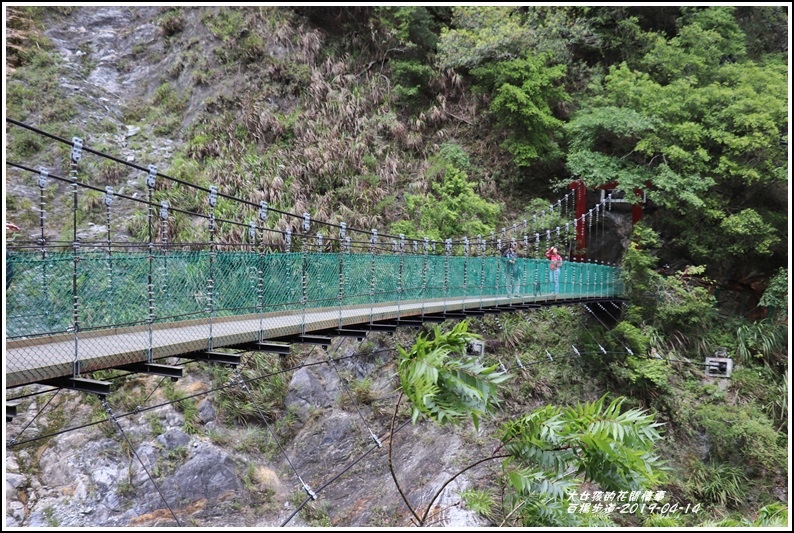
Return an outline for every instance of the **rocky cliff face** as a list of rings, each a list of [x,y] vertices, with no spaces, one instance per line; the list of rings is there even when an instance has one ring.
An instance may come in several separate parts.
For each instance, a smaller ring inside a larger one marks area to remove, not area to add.
[[[136,376],[122,386],[130,398],[148,398],[144,405],[128,407],[118,394],[108,406],[81,392],[49,392],[23,400],[19,416],[7,426],[7,437],[12,439],[6,462],[6,527],[72,527],[177,526],[261,527],[294,526],[410,526],[410,514],[398,493],[388,467],[388,434],[396,395],[391,352],[359,355],[357,342],[341,340],[329,349],[340,361],[330,365],[325,352],[318,349],[290,379],[284,415],[278,420],[261,419],[245,425],[225,424],[219,415],[215,392],[210,391],[211,370],[206,363],[193,367],[173,388],[195,398],[197,415],[186,425],[186,410],[177,403],[168,403],[161,377]],[[444,429],[425,423],[411,425],[403,408],[397,418],[392,460],[401,486],[419,513],[423,511],[437,490],[466,465],[488,454],[488,427],[477,433],[472,427]],[[485,521],[462,506],[460,492],[498,465],[485,465],[457,477],[434,503],[432,525],[460,527],[486,525]],[[363,379],[368,383],[367,396],[354,392]],[[303,484],[318,497],[309,500]],[[285,434],[283,422],[288,419],[290,428]]]

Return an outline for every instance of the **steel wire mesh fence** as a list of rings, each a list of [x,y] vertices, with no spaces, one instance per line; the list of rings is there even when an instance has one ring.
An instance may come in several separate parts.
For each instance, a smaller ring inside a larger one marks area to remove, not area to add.
[[[547,261],[536,259],[520,259],[508,269],[499,257],[346,254],[342,253],[299,253],[212,252],[202,251],[136,252],[116,252],[111,255],[94,251],[79,253],[76,261],[73,252],[50,252],[44,257],[37,253],[9,252],[6,263],[11,276],[7,281],[6,326],[8,339],[64,333],[73,330],[75,308],[79,331],[190,320],[212,313],[215,318],[269,312],[362,305],[377,303],[508,295],[512,289],[514,295],[535,297],[555,292]],[[561,269],[559,295],[589,297],[619,296],[622,290],[615,267],[588,263],[568,263]],[[77,291],[77,305],[73,300],[75,286]],[[112,262],[112,278],[108,266]]]
[[[324,249],[348,250],[322,253],[322,239],[310,235],[310,215],[295,215],[220,193],[216,187],[201,187],[157,173],[155,164],[145,168],[115,159],[116,172],[101,173],[103,187],[96,186],[100,162],[107,163],[110,157],[84,146],[77,136],[71,140],[57,139],[72,148],[69,177],[14,164],[26,186],[39,189],[38,226],[29,219],[27,240],[6,248],[6,364],[7,386],[100,369],[271,338],[306,330],[307,320],[323,327],[374,321],[375,315],[397,317],[453,307],[490,306],[505,303],[579,297],[612,297],[622,295],[618,269],[591,263],[566,263],[560,273],[559,290],[545,260],[522,258],[511,264],[494,254],[498,247],[492,233],[489,244],[477,237],[479,255],[456,255],[449,240],[445,255],[435,254],[436,243],[423,242],[425,253],[416,253],[421,243],[413,241],[413,255],[403,240],[393,240],[393,254],[383,253],[384,243],[373,229],[368,249],[360,240],[349,254],[350,239],[343,241],[343,225],[334,227],[341,237]],[[163,188],[186,191],[188,201],[169,207]],[[229,244],[225,238],[249,228],[248,244]],[[72,214],[48,222],[49,202],[58,202],[61,212]],[[259,212],[256,220],[243,221],[253,210]],[[534,256],[538,256],[540,238],[536,232]],[[303,222],[302,233],[296,231],[296,219]],[[515,224],[511,236],[518,237]]]
[[[227,345],[255,340],[254,332],[264,337],[298,329],[307,312],[334,311],[338,326],[342,325],[342,309],[358,308],[361,322],[372,320],[375,306],[394,305],[402,315],[412,301],[424,307],[432,302],[461,304],[461,299],[493,305],[514,301],[541,301],[558,298],[617,297],[623,294],[617,268],[591,263],[567,263],[561,268],[558,293],[547,260],[523,258],[508,266],[501,257],[483,257],[325,253],[261,253],[245,251],[160,250],[136,252],[8,252],[6,316],[7,340],[19,348],[8,352],[8,368],[28,368],[33,374],[48,366],[80,369],[106,368],[135,361],[156,359],[191,350],[207,350],[221,343]],[[263,326],[262,317],[268,317],[268,326]]]

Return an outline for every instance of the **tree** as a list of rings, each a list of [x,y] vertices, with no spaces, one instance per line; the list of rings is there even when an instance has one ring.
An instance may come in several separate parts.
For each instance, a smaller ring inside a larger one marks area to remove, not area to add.
[[[621,412],[625,398],[619,397],[608,403],[604,396],[595,402],[581,403],[571,407],[544,406],[518,419],[505,424],[500,435],[503,450],[508,454],[503,463],[503,470],[513,491],[506,500],[508,510],[517,509],[512,515],[514,525],[527,526],[580,525],[588,517],[568,512],[569,506],[578,503],[577,490],[584,481],[596,484],[603,491],[646,490],[660,483],[666,478],[665,465],[654,453],[655,444],[661,439],[660,426],[646,410],[632,409]]]
[[[472,74],[477,82],[475,89],[491,95],[490,109],[501,125],[511,133],[503,145],[514,157],[515,162],[520,166],[527,166],[539,158],[556,155],[555,132],[561,131],[562,121],[553,115],[552,105],[569,100],[569,96],[559,85],[566,72],[565,65],[548,65],[549,54],[535,55],[528,53],[521,58],[493,63],[489,63],[472,70]]]
[[[616,329],[626,335],[626,341],[636,346],[645,347],[637,352],[640,357],[646,357],[650,347],[666,351],[693,348],[705,353],[712,353],[712,342],[718,333],[715,327],[717,323],[716,300],[703,285],[709,280],[700,280],[698,285],[693,282],[693,277],[703,273],[704,267],[691,265],[671,276],[664,276],[656,271],[658,249],[663,244],[658,233],[642,222],[635,226],[630,244],[623,257],[623,278],[631,304],[624,320]]]
[[[432,60],[438,40],[439,24],[438,18],[444,14],[438,12],[445,9],[419,6],[402,6],[400,7],[375,7],[374,11],[380,24],[388,30],[394,41],[385,54],[391,53],[394,57],[390,62],[394,95],[406,106],[419,104],[433,97],[429,84],[436,73],[432,66]]]
[[[764,306],[770,308],[770,314],[781,322],[785,322],[787,318],[787,312],[788,292],[789,282],[788,269],[782,266],[775,275],[771,279],[759,302],[759,306]]]
[[[619,397],[608,403],[605,396],[596,401],[569,407],[545,406],[504,424],[498,434],[501,445],[490,455],[461,470],[437,491],[422,516],[412,508],[397,480],[389,449],[390,468],[401,495],[420,526],[425,524],[433,503],[451,481],[474,466],[493,460],[502,460],[502,483],[507,491],[500,514],[493,509],[495,498],[488,496],[486,491],[476,491],[479,509],[486,515],[502,515],[504,522],[524,526],[578,525],[608,520],[568,513],[569,505],[577,502],[577,490],[584,481],[596,484],[604,490],[644,490],[663,482],[666,466],[652,451],[660,437],[659,426],[646,411],[638,409],[621,410],[625,398]],[[466,322],[462,322],[445,335],[436,326],[432,340],[421,335],[410,350],[399,349],[398,367],[401,389],[392,423],[392,431],[403,396],[410,401],[413,424],[424,418],[439,424],[459,423],[470,417],[477,428],[482,417],[491,414],[498,405],[498,386],[510,378],[508,374],[496,371],[496,366],[484,367],[475,358],[465,355],[466,345],[477,336],[468,332]]]
[[[652,44],[646,54],[632,66],[625,63],[611,66],[605,80],[565,127],[570,148],[566,165],[573,176],[581,178],[591,187],[617,181],[621,189],[645,188],[650,204],[662,207],[654,224],[670,236],[669,254],[685,254],[694,262],[725,271],[751,264],[757,269],[759,264],[771,267],[783,257],[788,162],[786,151],[780,144],[780,134],[788,119],[786,62],[768,55],[762,63],[745,59],[744,35],[727,6],[684,11],[677,34],[669,39],[660,34],[651,34]]]
[[[521,54],[529,37],[529,28],[525,27],[518,7],[510,6],[467,6],[453,8],[451,27],[442,28],[438,46],[437,64],[441,69],[457,68],[470,69],[487,62],[515,58]]]
[[[447,238],[485,234],[493,230],[500,208],[498,204],[485,200],[477,194],[465,171],[461,169],[450,159],[440,172],[440,179],[432,184],[433,196],[405,194],[407,218],[392,225],[392,232],[397,234],[401,233],[410,238],[428,238],[439,241]]]
[[[510,374],[495,371],[498,365],[483,367],[475,357],[465,355],[470,342],[480,337],[468,331],[468,322],[462,320],[449,333],[442,333],[438,326],[434,327],[432,339],[420,334],[409,351],[398,346],[398,374],[401,386],[392,421],[392,434],[401,401],[404,396],[409,400],[411,408],[411,418],[414,425],[422,416],[442,425],[447,423],[458,424],[470,417],[477,428],[481,417],[492,413],[498,403],[497,385],[510,378]],[[434,501],[440,495],[438,491],[421,517],[411,506],[396,477],[392,460],[392,439],[389,443],[389,467],[396,485],[403,499],[419,525],[424,525]]]

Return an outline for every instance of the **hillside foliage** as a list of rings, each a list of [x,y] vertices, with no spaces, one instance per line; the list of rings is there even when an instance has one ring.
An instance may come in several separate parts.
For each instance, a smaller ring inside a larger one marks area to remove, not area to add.
[[[130,41],[113,66],[125,77],[151,66],[114,109],[58,80],[88,80],[98,64],[90,45],[65,59],[47,28],[70,24],[84,7],[7,7],[6,115],[65,138],[85,134],[95,149],[116,154],[120,145],[148,158],[166,139],[176,147],[160,168],[172,177],[292,213],[310,213],[312,219],[437,241],[464,235],[486,235],[536,214],[566,193],[571,182],[647,193],[642,222],[635,225],[620,258],[628,293],[626,306],[610,325],[585,310],[543,310],[494,322],[488,318],[400,349],[397,372],[413,420],[480,424],[485,418],[503,424],[495,436],[504,455],[496,480],[463,494],[466,504],[499,526],[643,525],[654,526],[774,526],[788,520],[781,489],[788,477],[788,328],[789,158],[789,23],[787,6],[579,6],[360,6],[158,7],[152,20],[135,22],[153,29],[150,41]],[[704,505],[701,515],[623,516],[610,522],[567,512],[575,491],[584,486],[611,490],[664,490],[680,500]],[[6,160],[68,174],[68,150],[7,124]],[[176,183],[158,183],[154,201],[206,214],[206,200]],[[5,207],[7,219],[38,227],[37,209],[24,195],[8,194]],[[458,356],[471,334],[495,340],[497,347],[485,362]],[[720,304],[719,290],[734,287],[754,295],[752,315]],[[728,354],[736,365],[730,381],[708,376],[703,361],[716,353]],[[196,243],[204,230],[175,215],[168,239]],[[135,179],[109,164],[86,168],[108,184]],[[255,393],[276,414],[287,383]],[[135,239],[147,231],[145,212],[125,220],[125,232]],[[298,220],[273,214],[265,223],[272,229],[298,231]],[[214,213],[221,219],[250,219],[221,198]],[[499,357],[519,361],[520,381],[498,371]],[[218,240],[244,242],[244,228],[221,226]],[[586,347],[580,357],[554,361],[552,349],[571,355],[570,346]],[[24,188],[22,174],[7,167],[6,185]],[[229,421],[244,423],[259,413],[237,408]],[[57,211],[47,222],[56,237],[62,232]],[[507,421],[504,408],[518,405],[525,411]],[[221,405],[229,406],[239,399],[225,393]],[[530,410],[527,399],[549,405]]]

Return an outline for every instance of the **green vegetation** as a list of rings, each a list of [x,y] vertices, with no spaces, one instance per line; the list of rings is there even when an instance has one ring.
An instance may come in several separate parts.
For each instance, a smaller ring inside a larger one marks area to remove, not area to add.
[[[438,180],[432,184],[433,195],[415,195],[407,194],[405,198],[405,209],[408,219],[399,221],[392,225],[391,231],[395,234],[403,234],[408,238],[420,239],[427,237],[432,240],[441,241],[448,236],[487,234],[493,230],[500,208],[497,204],[486,201],[475,193],[474,186],[469,180],[466,171],[456,165],[456,156],[466,159],[466,155],[459,146],[449,145],[440,150],[440,158],[446,162],[445,167],[437,172]]]
[[[525,57],[481,66],[470,72],[478,84],[474,88],[491,96],[490,110],[502,126],[511,133],[502,146],[512,155],[517,166],[529,166],[539,158],[547,160],[560,155],[553,140],[560,132],[563,122],[554,116],[552,107],[568,100],[569,96],[558,86],[565,73],[565,65],[548,66],[549,56],[528,53]]]
[[[46,522],[49,527],[59,527],[60,523],[55,514],[55,509],[51,506],[44,507],[43,514]]]
[[[421,414],[441,424],[448,423],[460,423],[462,419],[471,418],[476,428],[481,417],[492,412],[498,402],[496,386],[511,376],[496,371],[497,365],[485,367],[478,363],[474,357],[460,357],[467,349],[470,341],[480,337],[468,331],[468,323],[462,320],[448,333],[442,334],[437,325],[432,332],[434,336],[431,340],[420,334],[409,352],[398,346],[398,372],[401,383],[401,391],[411,403],[412,420],[415,424]]]
[[[183,429],[187,434],[197,434],[200,423],[198,417],[197,400],[170,381],[166,381],[163,385],[166,399],[170,402],[174,402],[174,408],[183,415]]]
[[[161,16],[158,22],[161,29],[166,37],[170,37],[182,31],[185,23],[182,8],[172,8],[161,15]]]
[[[746,478],[742,468],[723,464],[716,464],[708,465],[698,462],[693,468],[688,484],[693,495],[700,501],[711,503],[718,503],[723,506],[741,504],[746,498]]]
[[[634,490],[649,490],[658,486],[665,478],[665,464],[658,456],[655,447],[661,436],[657,429],[661,424],[654,421],[653,416],[642,409],[621,410],[625,398],[617,398],[608,404],[603,397],[595,402],[564,408],[549,406],[540,408],[517,420],[505,424],[499,437],[507,456],[503,464],[503,474],[513,490],[502,504],[502,512],[505,520],[510,518],[512,524],[525,526],[593,525],[591,516],[568,512],[569,505],[578,501],[575,495],[583,481],[592,482],[605,491]],[[604,525],[609,524],[609,517],[604,517]]]
[[[595,483],[604,490],[649,490],[665,481],[668,468],[653,449],[661,437],[652,415],[642,409],[622,410],[625,398],[619,397],[608,403],[604,395],[597,401],[564,408],[549,405],[504,423],[497,436],[501,443],[490,456],[477,461],[462,471],[488,460],[501,459],[502,469],[498,483],[502,495],[481,489],[471,489],[463,496],[471,508],[492,519],[518,526],[545,526],[611,524],[610,519],[568,512],[569,505],[578,504],[577,491],[583,482]],[[398,373],[401,383],[401,394],[395,409],[396,416],[403,393],[409,402],[414,424],[421,415],[439,424],[450,423],[458,424],[470,416],[477,429],[481,418],[491,416],[498,404],[498,386],[506,384],[511,375],[496,371],[497,365],[483,368],[474,357],[465,355],[468,344],[479,336],[468,332],[468,322],[462,321],[446,334],[436,326],[432,340],[421,334],[409,351],[399,348]],[[403,496],[418,525],[425,524],[434,499],[439,496],[442,486],[421,516]],[[401,496],[403,491],[394,472],[390,445],[390,469]]]
[[[220,384],[232,379],[237,379],[238,386],[225,388],[216,395],[216,403],[218,410],[227,422],[252,423],[263,423],[262,416],[270,423],[276,423],[281,430],[288,431],[290,418],[283,408],[288,382],[280,371],[281,363],[277,354],[257,353],[249,358],[238,376],[233,376],[230,370],[222,371],[216,378],[215,383]],[[253,379],[261,376],[267,376],[260,379]]]
[[[115,156],[125,124],[141,126],[141,132],[123,141],[141,162],[161,148],[159,136],[175,140],[175,151],[158,169],[178,179],[317,219],[433,240],[484,234],[540,213],[578,178],[591,187],[616,183],[619,191],[645,190],[648,202],[621,259],[629,301],[606,326],[575,305],[482,319],[450,335],[437,332],[399,353],[400,385],[414,420],[498,427],[502,469],[495,479],[462,494],[467,506],[495,523],[520,527],[607,525],[564,510],[580,483],[656,485],[673,497],[704,504],[698,515],[613,516],[612,526],[778,526],[786,523],[788,510],[777,500],[788,475],[788,249],[788,11],[782,6],[409,6],[204,8],[164,7],[153,21],[164,41],[130,44],[131,53],[118,60],[121,75],[131,74],[142,61],[153,70],[111,114],[75,89],[97,67],[86,44],[69,64],[43,32],[80,7],[9,7],[7,26],[7,115],[65,138],[83,136]],[[261,426],[262,413],[281,439],[293,434],[296,418],[284,408],[288,379],[277,357],[248,357],[240,375],[247,383],[214,394],[220,421],[249,427],[236,444],[214,430],[209,437],[245,453],[274,454],[272,435]],[[69,149],[9,125],[7,153],[9,160],[64,169]],[[144,323],[146,298],[127,285],[113,290],[135,296],[135,305],[117,305],[106,279],[80,274],[79,289],[113,305],[109,313],[123,321]],[[69,296],[42,285],[35,272],[19,282],[23,298],[45,292],[53,310],[41,327],[69,327]],[[206,198],[189,188],[159,181],[154,200],[206,214]],[[181,213],[171,214],[168,230],[171,242],[206,241],[206,226]],[[9,194],[5,204],[9,218],[35,227],[37,203],[32,194]],[[80,171],[110,185],[134,178],[118,167],[84,158]],[[114,408],[131,410],[146,397],[144,388],[122,380],[108,400]],[[164,389],[185,416],[185,431],[198,432],[196,401],[171,383]],[[379,410],[382,402],[369,376],[349,383],[356,401]],[[474,331],[495,345],[479,363],[457,354]],[[102,193],[81,194],[79,227],[103,216]],[[725,353],[735,363],[731,379],[709,377],[703,361],[716,353]],[[171,255],[192,292],[199,293],[207,278],[199,267]],[[146,212],[120,221],[119,231],[134,240],[148,240]],[[56,238],[71,242],[73,229],[57,211],[47,219]],[[215,215],[244,222],[255,216],[220,200]],[[222,222],[218,241],[238,243],[247,238],[243,230]],[[303,517],[313,525],[330,526],[328,509],[316,504]],[[30,178],[9,167],[5,183],[34,191]],[[603,476],[606,462],[640,474],[632,479]],[[213,387],[237,378],[226,368],[211,370]],[[738,288],[743,309],[735,311],[720,295]],[[295,223],[271,213],[265,225],[281,231]],[[51,413],[47,426],[60,429],[68,418],[60,407]],[[511,381],[495,369],[514,359],[520,365]],[[650,457],[664,423],[663,461]],[[184,314],[202,311],[193,300],[178,304]],[[66,262],[46,274],[71,276]],[[544,221],[552,226],[567,222],[556,212]],[[153,433],[163,430],[154,416],[146,418]],[[129,272],[145,275],[145,258]],[[45,201],[55,208],[53,184]],[[57,526],[51,507],[46,522]]]

